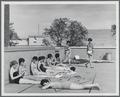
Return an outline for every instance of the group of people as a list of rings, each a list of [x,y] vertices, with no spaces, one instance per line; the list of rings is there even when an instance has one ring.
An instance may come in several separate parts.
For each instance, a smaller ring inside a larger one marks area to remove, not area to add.
[[[92,64],[92,59],[94,51],[93,50],[93,45],[92,41],[93,39],[92,38],[88,38],[87,50],[88,60],[89,61],[86,65],[85,63],[86,67],[88,67],[88,63],[92,69],[94,66]],[[65,52],[66,59],[65,57],[65,63],[67,60],[70,64],[71,58],[70,59],[71,54],[71,51],[69,47],[70,45],[70,41],[67,41],[66,46],[67,44]],[[73,59],[79,59],[79,55],[75,55],[75,58]]]
[[[42,87],[42,89],[54,88],[65,89],[80,89],[93,88],[100,89],[99,85],[97,84],[88,84],[84,85],[67,81],[62,82],[56,81],[53,82],[47,79],[36,80],[35,81],[33,76],[33,79],[28,79],[23,76],[25,76],[27,71],[25,63],[25,59],[23,58],[19,58],[18,62],[15,60],[11,61],[10,64],[9,79],[10,83],[25,84],[40,84]],[[76,68],[73,66],[70,67],[66,65],[61,62],[59,53],[56,53],[55,55],[55,59],[53,59],[53,55],[52,54],[48,54],[47,57],[43,56],[38,57],[36,56],[33,57],[30,64],[30,75],[34,76],[35,75],[45,74],[49,75],[51,74],[55,75],[59,73],[60,72],[65,72],[69,74],[74,72],[75,73]],[[93,45],[91,43],[92,39],[88,39],[89,43],[87,47],[87,51],[90,61],[92,56],[93,50]],[[69,53],[67,55],[69,58]],[[69,51],[69,50],[70,49],[66,50]],[[91,60],[90,63],[91,65]],[[69,42],[68,43],[69,45]]]
[[[70,66],[72,67],[70,67],[66,65],[61,63],[60,58],[60,57],[59,53],[56,53],[55,55],[55,59],[53,59],[53,55],[52,54],[48,54],[47,57],[43,56],[37,57],[38,56],[33,56],[32,60],[31,61],[29,71],[27,67],[26,68],[25,59],[23,58],[19,58],[18,62],[15,60],[11,61],[10,66],[10,71],[9,75],[10,83],[19,83],[24,83],[24,81],[22,82],[21,81],[20,79],[22,79],[22,80],[25,79],[25,84],[26,83],[31,83],[31,79],[29,82],[29,78],[27,81],[25,76],[29,73],[27,72],[30,71],[30,75],[34,76],[38,75],[53,76],[60,77],[61,75],[59,73],[63,72],[67,74],[70,74],[76,71],[74,70],[77,68]]]
[[[20,58],[19,60],[19,64],[17,61],[12,61],[10,64],[10,68],[9,79],[10,83],[25,84],[37,84],[42,86],[42,89],[54,88],[55,89],[85,89],[94,88],[98,90],[100,89],[99,85],[97,84],[88,84],[84,85],[76,83],[70,82],[71,81],[66,81],[62,82],[56,81],[53,82],[48,79],[43,79],[39,81],[33,80],[35,79],[31,80],[33,79],[28,79],[24,78],[25,71],[24,73],[23,71],[25,70],[21,67],[25,65],[24,64],[25,60],[22,58]],[[75,69],[76,68],[71,67],[74,71]]]
[[[61,64],[63,63],[61,62],[59,53],[57,53],[56,52],[55,57],[53,60],[53,55],[52,54],[48,54],[47,57],[43,56],[38,57],[36,56],[33,57],[30,65],[30,74],[33,75],[47,74],[48,75],[55,75],[59,73],[60,72],[66,72],[67,74],[67,72],[71,73],[75,70],[72,69],[76,67],[70,67],[65,64]]]

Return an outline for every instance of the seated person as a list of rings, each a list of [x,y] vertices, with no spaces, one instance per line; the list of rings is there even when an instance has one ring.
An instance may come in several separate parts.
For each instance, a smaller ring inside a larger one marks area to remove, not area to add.
[[[25,63],[25,59],[23,58],[19,58],[19,74],[22,74],[24,71],[26,76],[27,72],[27,71]]]
[[[71,68],[70,66],[70,69],[68,73],[67,74],[69,75],[77,73],[75,72],[76,68],[72,66]]]
[[[43,72],[47,74],[46,75],[54,74],[55,73],[55,69],[54,71],[53,67],[46,66],[44,60],[45,62],[45,56],[41,56],[39,57],[38,70]]]
[[[61,63],[60,59],[60,55],[61,54],[57,53],[55,55],[55,65],[59,64],[60,63]]]
[[[38,63],[38,57],[36,56],[35,55],[32,59],[30,66],[30,74],[33,75],[37,75],[41,73],[39,72],[37,67]]]
[[[53,59],[53,55],[52,54],[48,54],[47,57],[46,64],[47,66],[51,66],[55,65],[55,63]]]
[[[40,56],[38,60],[39,60],[38,65],[38,70],[44,72],[46,72],[47,69],[45,65],[45,56]]]
[[[74,83],[69,81],[66,81],[62,82],[64,81],[59,81],[51,82],[47,79],[45,79],[41,80],[41,83],[40,83],[42,87],[42,89],[47,89],[51,88],[56,89],[71,89],[75,90],[88,89],[92,88],[95,89],[99,90],[100,88],[98,84],[88,84],[84,85],[86,84],[83,85],[78,83]]]
[[[47,74],[48,75],[53,74],[51,75],[55,75],[60,72],[65,72],[66,68],[58,65],[59,66],[53,66],[55,65],[48,67],[50,66],[45,66],[45,61],[44,63],[45,57],[43,56],[41,56],[39,57],[38,70],[43,72]],[[70,70],[70,69],[69,68],[69,70]]]
[[[14,60],[10,62],[10,66],[9,77],[9,81],[10,83],[23,84],[38,84],[41,82],[39,81],[33,81],[35,80],[25,79],[24,76],[25,72],[21,72],[19,75],[19,69],[18,62]]]
[[[43,72],[47,74],[48,76],[50,74],[55,75],[59,73],[60,72],[67,72],[71,74],[73,70],[72,70],[67,66],[64,64],[60,65],[60,64],[56,66],[53,66],[55,65],[48,67],[50,66],[45,66],[45,61],[44,63],[45,57],[43,56],[41,56],[39,57],[38,70]]]

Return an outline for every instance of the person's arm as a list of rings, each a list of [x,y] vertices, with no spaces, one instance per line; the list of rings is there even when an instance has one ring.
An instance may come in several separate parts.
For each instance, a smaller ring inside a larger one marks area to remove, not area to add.
[[[49,89],[47,88],[52,87],[51,84],[48,84],[44,86],[43,85],[42,89]]]
[[[55,65],[55,59],[51,59],[51,65]]]
[[[14,71],[13,73],[11,69],[10,72],[10,76],[12,80],[16,79],[23,76],[24,75],[24,71],[21,75],[20,73],[19,75],[14,77],[13,75]]]
[[[88,44],[87,46],[87,53],[88,51]]]
[[[47,59],[46,62],[47,66],[48,66],[52,65],[50,63],[50,59]]]
[[[92,52],[94,52],[94,47],[92,43]]]
[[[38,71],[42,71],[40,69],[40,65],[42,64],[38,63],[37,67]]]

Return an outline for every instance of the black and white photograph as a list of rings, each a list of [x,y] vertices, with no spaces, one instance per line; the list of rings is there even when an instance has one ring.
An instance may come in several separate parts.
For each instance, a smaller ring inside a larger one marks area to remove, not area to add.
[[[119,94],[119,1],[17,1],[2,1],[1,4],[1,42],[2,55],[1,72],[1,90],[2,96],[118,96]]]

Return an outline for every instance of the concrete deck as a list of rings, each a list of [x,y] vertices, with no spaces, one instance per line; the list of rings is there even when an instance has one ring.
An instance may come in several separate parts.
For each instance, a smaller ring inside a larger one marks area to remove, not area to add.
[[[78,68],[77,69],[78,74],[80,74],[80,76],[84,76],[85,78],[85,80],[80,80],[81,85],[82,84],[87,83],[96,83],[100,84],[101,89],[100,91],[96,90],[90,90],[92,91],[88,90],[65,90],[55,89],[57,90],[52,89],[42,90],[39,85],[29,85],[31,84],[26,85],[20,84],[22,85],[16,84],[9,84],[5,85],[5,93],[90,93],[88,92],[93,93],[115,93],[116,91],[116,71],[115,66],[116,68],[115,64],[116,65],[115,63],[93,63],[94,67],[95,68],[91,68],[87,67],[89,68],[84,67],[84,65],[83,64],[77,65],[79,64],[76,64]],[[77,80],[73,78],[73,80],[71,78],[71,81],[76,81]],[[86,81],[89,80],[88,82]],[[96,77],[95,75],[96,73]]]

